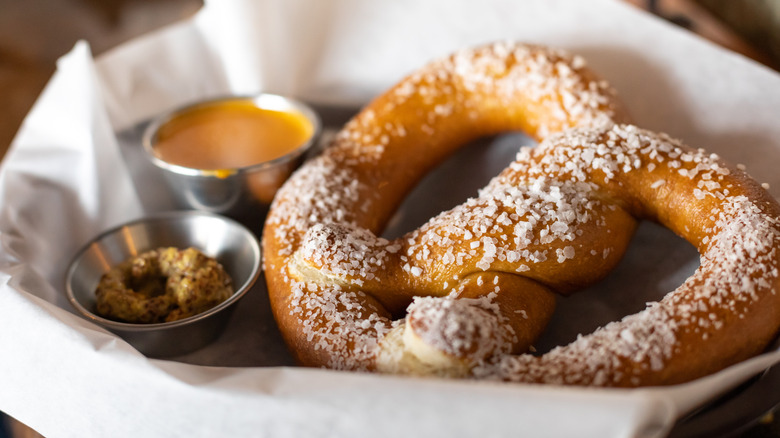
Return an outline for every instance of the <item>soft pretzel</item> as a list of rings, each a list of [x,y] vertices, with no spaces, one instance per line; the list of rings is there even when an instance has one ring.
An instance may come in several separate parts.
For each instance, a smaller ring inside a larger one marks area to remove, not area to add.
[[[526,382],[616,386],[671,384],[703,376],[762,351],[780,328],[778,253],[780,206],[744,172],[701,150],[691,150],[671,138],[621,123],[628,119],[611,89],[587,69],[582,58],[542,47],[505,43],[463,51],[422,68],[376,99],[346,125],[331,147],[299,169],[277,194],[265,225],[263,239],[266,276],[273,312],[285,340],[301,364],[343,369],[488,378]],[[620,260],[640,219],[656,220],[693,244],[701,254],[701,267],[683,285],[646,309],[539,357],[528,352],[554,311],[555,293],[568,294],[602,279]],[[535,149],[523,148],[515,161],[472,199],[394,241],[377,237],[401,200],[427,170],[470,139],[509,130],[521,130],[542,141]]]

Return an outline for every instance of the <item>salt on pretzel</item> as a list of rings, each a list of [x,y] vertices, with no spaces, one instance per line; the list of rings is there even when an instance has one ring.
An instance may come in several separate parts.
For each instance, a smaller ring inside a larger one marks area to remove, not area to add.
[[[285,340],[301,364],[344,369],[493,378],[526,382],[621,386],[668,384],[695,379],[760,352],[779,330],[780,307],[777,248],[780,206],[745,173],[700,150],[694,151],[667,137],[627,125],[623,109],[606,83],[596,78],[578,57],[542,47],[505,43],[464,51],[433,63],[410,76],[371,103],[347,125],[326,152],[303,166],[278,193],[265,224],[263,239],[266,276],[273,312]],[[682,286],[645,310],[540,356],[527,353],[554,311],[554,293],[567,294],[602,279],[622,257],[639,219],[656,220],[691,242],[701,253],[701,267]],[[377,237],[403,197],[428,170],[461,145],[479,136],[517,129],[543,141],[537,148],[521,150],[516,160],[473,199],[434,218],[420,228],[392,241]]]

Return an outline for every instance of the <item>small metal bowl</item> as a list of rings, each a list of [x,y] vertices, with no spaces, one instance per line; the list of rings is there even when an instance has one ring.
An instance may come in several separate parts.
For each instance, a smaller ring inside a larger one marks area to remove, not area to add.
[[[82,316],[120,336],[142,353],[151,357],[168,357],[181,355],[199,349],[216,339],[223,330],[235,305],[255,283],[260,274],[261,252],[258,240],[246,227],[228,218],[204,212],[187,211],[166,213],[128,223],[102,233],[77,253],[66,274],[66,292],[68,300]],[[98,316],[94,311],[96,302],[95,291],[101,277],[113,267],[125,260],[149,250],[168,246],[182,248],[195,247],[208,256],[216,258],[223,266],[232,279],[235,291],[231,297],[217,306],[192,317],[171,322],[148,324],[141,324],[118,322]]]
[[[200,102],[180,108],[154,119],[145,130],[142,139],[143,147],[149,159],[163,174],[179,207],[222,214],[240,219],[254,214],[259,210],[266,210],[277,190],[300,164],[305,154],[316,142],[320,134],[322,125],[320,117],[311,107],[302,102],[283,96],[265,93],[253,96],[238,96],[213,99]],[[160,128],[175,118],[184,116],[197,109],[229,102],[249,102],[258,108],[283,112],[292,112],[302,115],[312,126],[312,136],[297,148],[282,156],[275,159],[244,167],[225,169],[201,169],[181,166],[167,162],[155,154],[155,146]]]

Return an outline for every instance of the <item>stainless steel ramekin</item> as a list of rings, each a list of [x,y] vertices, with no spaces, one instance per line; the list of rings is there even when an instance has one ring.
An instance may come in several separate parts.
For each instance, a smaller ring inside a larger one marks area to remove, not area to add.
[[[258,240],[246,227],[231,219],[214,214],[192,211],[181,211],[161,214],[127,223],[102,233],[77,253],[66,274],[66,293],[70,302],[83,317],[117,334],[141,352],[150,357],[167,357],[181,355],[202,347],[216,339],[223,330],[236,303],[252,288],[260,274],[261,252]],[[235,290],[232,296],[214,308],[188,318],[171,322],[148,324],[138,324],[119,322],[104,318],[95,313],[95,290],[102,276],[113,267],[125,260],[149,250],[168,246],[183,248],[192,246],[209,256],[217,259],[231,277]]]

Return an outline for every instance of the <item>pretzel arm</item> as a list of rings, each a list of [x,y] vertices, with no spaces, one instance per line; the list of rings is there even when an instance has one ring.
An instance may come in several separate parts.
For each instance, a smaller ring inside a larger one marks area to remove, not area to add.
[[[549,140],[537,153],[548,157],[547,163],[573,162],[591,179],[622,199],[632,214],[659,222],[687,240],[700,251],[701,263],[695,274],[659,302],[650,304],[644,311],[609,324],[593,333],[538,357],[528,355],[504,356],[490,372],[487,367],[474,373],[522,382],[614,386],[641,386],[680,383],[703,376],[745,359],[763,350],[780,329],[780,253],[780,207],[771,196],[741,170],[731,167],[714,155],[688,148],[669,137],[629,126],[617,126],[607,131],[575,131]],[[601,158],[604,163],[619,163],[608,168],[583,163],[594,158],[593,150],[604,144],[614,145]],[[534,172],[545,172],[543,165]]]
[[[301,278],[292,282],[292,292],[284,297],[274,297],[275,304],[282,311],[276,312],[276,319],[282,323],[295,322],[295,329],[283,333],[286,341],[298,360],[304,363],[317,363],[336,369],[346,369],[369,370],[374,368],[375,353],[378,342],[393,326],[392,316],[379,302],[370,295],[358,290],[346,290],[339,286]]]
[[[476,365],[493,356],[528,351],[546,326],[555,308],[554,293],[538,283],[517,275],[498,272],[485,272],[470,275],[463,279],[452,294],[446,297],[419,297],[410,305],[403,325],[399,325],[382,340],[377,360],[378,371],[422,375],[465,376]]]

